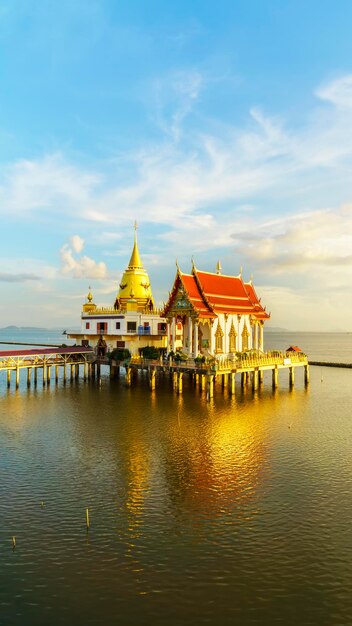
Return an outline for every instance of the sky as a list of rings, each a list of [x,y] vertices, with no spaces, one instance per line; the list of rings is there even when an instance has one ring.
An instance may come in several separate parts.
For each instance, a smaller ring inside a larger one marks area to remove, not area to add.
[[[182,271],[190,273],[192,256],[197,268],[213,272],[219,258],[224,273],[252,278],[261,300],[271,314],[270,325],[294,330],[352,331],[352,141],[352,3],[348,0],[210,0],[35,0],[1,0],[0,13],[0,327],[8,325],[79,328],[80,312],[90,285],[96,304],[113,304],[122,272],[128,263],[133,243],[133,223],[137,220],[140,252],[150,278],[156,304],[166,301],[175,276],[177,260]]]

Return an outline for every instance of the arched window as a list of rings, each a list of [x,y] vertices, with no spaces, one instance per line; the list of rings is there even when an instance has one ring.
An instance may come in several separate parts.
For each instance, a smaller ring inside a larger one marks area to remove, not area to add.
[[[220,325],[220,323],[218,319],[217,331],[216,329],[215,336],[215,349],[216,353],[222,353],[223,351],[223,341],[224,333]]]
[[[246,325],[245,323],[242,333],[242,351],[244,351],[248,350],[248,341],[249,333]]]
[[[236,352],[236,342],[237,334],[233,324],[233,321],[229,332],[229,352],[232,353]]]

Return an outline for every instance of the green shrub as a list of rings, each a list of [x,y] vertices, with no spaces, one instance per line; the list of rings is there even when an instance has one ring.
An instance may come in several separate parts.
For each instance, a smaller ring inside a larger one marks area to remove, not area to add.
[[[160,357],[160,350],[157,348],[153,346],[145,346],[140,349],[140,352],[144,359],[159,359]]]
[[[126,348],[116,348],[106,355],[108,356],[109,360],[122,361],[126,360],[131,358],[131,354],[129,350]]]

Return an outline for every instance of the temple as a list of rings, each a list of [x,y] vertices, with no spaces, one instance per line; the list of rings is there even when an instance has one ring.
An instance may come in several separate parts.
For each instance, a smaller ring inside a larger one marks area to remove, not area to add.
[[[174,351],[181,350],[193,358],[200,355],[233,357],[237,353],[253,349],[264,351],[264,323],[271,317],[262,306],[251,281],[243,283],[242,272],[237,276],[222,275],[220,262],[218,262],[216,273],[205,272],[197,269],[193,263],[191,274],[184,274],[178,266],[173,287],[163,313],[168,322],[169,331],[168,338],[168,346]]]
[[[132,355],[138,355],[142,347],[149,346],[166,350],[167,330],[166,320],[160,315],[160,311],[155,308],[151,287],[147,271],[143,267],[138,247],[136,227],[135,224],[134,243],[129,265],[123,274],[113,307],[105,307],[97,306],[93,301],[93,296],[90,290],[87,296],[87,301],[83,304],[81,318],[81,331],[77,333],[72,331],[68,332],[67,337],[75,339],[83,345],[89,345],[95,348],[98,355],[103,356],[109,351],[119,348],[127,348]]]

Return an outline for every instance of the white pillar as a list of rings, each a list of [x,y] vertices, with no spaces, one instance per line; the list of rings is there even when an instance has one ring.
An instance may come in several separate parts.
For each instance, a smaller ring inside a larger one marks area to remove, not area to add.
[[[214,354],[214,331],[214,323],[212,324],[210,324],[210,353],[213,354]]]
[[[175,345],[176,327],[176,320],[174,316],[172,319],[172,351],[175,352]]]
[[[258,330],[257,322],[255,320],[254,325],[254,334],[253,332],[254,338],[253,336],[254,343],[253,347],[256,349],[258,349],[258,334],[257,330]]]
[[[192,354],[192,335],[193,325],[193,321],[191,317],[188,317],[188,353],[190,357]]]
[[[260,334],[259,345],[259,349],[263,351],[264,351],[264,325],[262,324],[260,324],[259,329]]]
[[[198,323],[195,323],[194,326],[194,336],[193,355],[195,359],[198,355]]]

